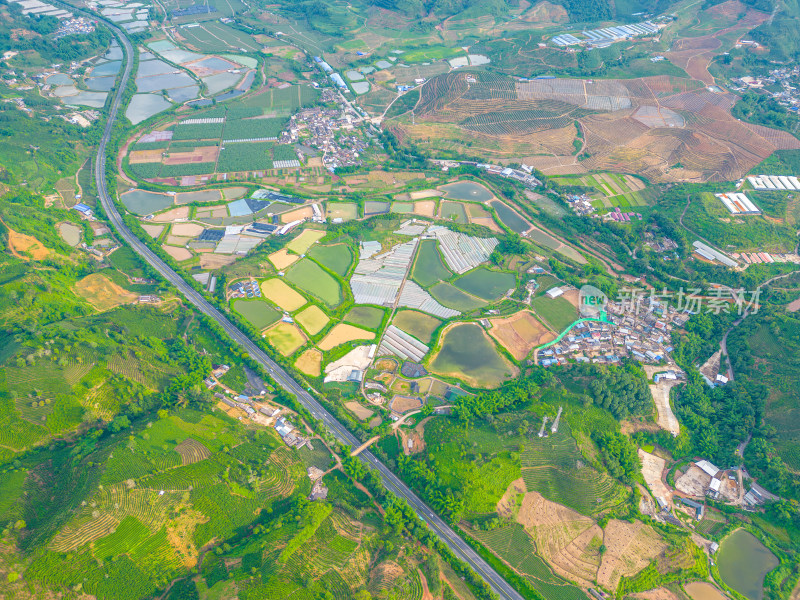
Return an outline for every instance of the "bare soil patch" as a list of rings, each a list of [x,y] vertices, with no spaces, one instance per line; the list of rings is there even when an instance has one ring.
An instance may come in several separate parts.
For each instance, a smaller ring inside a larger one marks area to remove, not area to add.
[[[414,214],[422,216],[434,217],[436,205],[435,201],[428,200],[426,201],[419,201],[415,202],[414,207]]]
[[[679,491],[685,494],[697,497],[704,497],[705,493],[711,481],[711,476],[692,463],[684,474],[676,479],[675,484],[675,488]]]
[[[137,299],[138,295],[123,288],[109,279],[104,275],[100,273],[94,273],[83,278],[77,281],[73,288],[74,292],[83,297],[93,306],[98,310],[102,312],[124,304],[131,303]]]
[[[6,226],[8,230],[8,243],[11,253],[16,257],[25,259],[30,258],[37,261],[45,258],[50,254],[51,250],[46,247],[34,237],[14,231]]]
[[[638,452],[642,465],[642,471],[644,479],[648,487],[655,497],[659,497],[671,505],[672,493],[668,486],[663,482],[662,477],[665,468],[666,462],[663,458],[640,449],[639,448]]]
[[[158,222],[169,222],[179,220],[184,220],[188,219],[190,212],[190,206],[183,206],[170,209],[158,215],[154,216],[153,221]]]
[[[160,162],[162,158],[163,149],[153,149],[149,150],[133,150],[128,156],[129,164],[155,163]]]
[[[354,401],[351,401],[344,404],[346,408],[352,412],[358,418],[362,421],[365,421],[373,416],[374,411],[370,410],[359,403]]]
[[[402,414],[403,413],[421,408],[422,402],[419,398],[407,396],[396,395],[392,402],[391,408],[394,412]]]
[[[163,231],[165,226],[161,225],[143,224],[141,225],[145,232],[153,238],[158,238]]]
[[[162,243],[162,249],[174,259],[179,262],[190,259],[193,255],[191,251],[182,247],[170,246]]]
[[[319,348],[324,351],[330,350],[335,347],[350,341],[359,340],[371,340],[375,338],[375,333],[347,324],[340,323],[335,326],[322,340],[319,344]]]
[[[285,213],[281,214],[281,223],[289,223],[297,220],[304,219],[310,219],[313,215],[313,209],[309,206],[302,208]]]
[[[651,527],[637,520],[633,523],[619,520],[609,520],[604,532],[604,544],[607,550],[603,555],[602,562],[597,574],[597,582],[607,589],[616,589],[621,577],[634,575],[645,567],[667,547],[661,539],[658,533]]]
[[[492,326],[488,333],[497,340],[518,360],[524,359],[533,348],[554,339],[554,335],[529,311],[522,311],[507,318],[489,320]]]
[[[204,146],[195,148],[190,152],[182,152],[172,154],[164,158],[163,162],[167,165],[179,165],[197,163],[217,162],[219,150],[218,146]]]
[[[310,348],[302,353],[295,362],[295,366],[302,372],[311,376],[319,376],[321,373],[322,354],[318,349]]]
[[[177,223],[172,226],[171,235],[193,238],[203,233],[204,227],[198,224],[192,223]]]
[[[200,267],[204,269],[217,269],[234,263],[237,257],[233,255],[207,253],[200,256]]]

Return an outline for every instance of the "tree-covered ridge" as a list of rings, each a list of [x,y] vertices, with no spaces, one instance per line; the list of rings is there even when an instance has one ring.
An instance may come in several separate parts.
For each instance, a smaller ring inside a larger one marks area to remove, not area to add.
[[[111,33],[101,25],[91,34],[69,35],[55,39],[53,35],[59,27],[60,20],[56,17],[44,15],[24,15],[22,6],[17,3],[3,1],[0,5],[0,54],[10,50],[19,52],[34,51],[46,61],[53,62],[80,60],[95,55],[108,46],[111,39]]]

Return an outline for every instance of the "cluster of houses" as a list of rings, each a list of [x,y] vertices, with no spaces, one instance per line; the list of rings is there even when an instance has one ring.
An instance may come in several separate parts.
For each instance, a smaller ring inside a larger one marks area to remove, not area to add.
[[[766,77],[747,76],[732,79],[732,90],[740,92],[750,89],[756,89],[766,93],[789,110],[795,112],[800,110],[800,66],[788,66],[770,70]],[[740,44],[759,46],[753,41],[741,40]],[[780,90],[775,90],[774,85],[780,86]],[[774,92],[764,88],[773,88]]]
[[[669,356],[673,349],[671,345],[671,332],[673,328],[682,326],[690,315],[685,313],[669,312],[656,304],[646,305],[629,303],[608,303],[607,308],[607,321],[586,320],[575,324],[566,336],[549,347],[538,351],[537,360],[541,366],[554,366],[573,361],[590,363],[615,364],[627,356],[647,364],[655,364],[671,360]]]
[[[596,208],[592,205],[590,196],[587,194],[566,194],[565,199],[569,204],[575,213],[580,216],[585,216],[590,215],[596,212]]]
[[[434,164],[439,166],[445,171],[463,165],[475,167],[484,171],[490,174],[518,181],[531,188],[542,185],[542,184],[533,174],[533,167],[523,164],[520,169],[467,160],[461,161],[454,160],[428,159]]]
[[[626,222],[630,222],[635,217],[641,221],[643,217],[640,213],[628,212],[623,212],[619,207],[615,207],[614,210],[610,211],[603,216],[603,219],[607,221]]]
[[[261,298],[261,291],[257,281],[253,280],[249,280],[232,284],[229,289],[229,298]]]
[[[286,130],[282,132],[279,138],[281,143],[299,143],[322,152],[322,164],[332,172],[337,168],[362,164],[361,155],[368,146],[368,141],[357,130],[356,126],[360,121],[360,117],[349,112],[344,105],[339,104],[337,108],[316,107],[304,109],[292,116]]]

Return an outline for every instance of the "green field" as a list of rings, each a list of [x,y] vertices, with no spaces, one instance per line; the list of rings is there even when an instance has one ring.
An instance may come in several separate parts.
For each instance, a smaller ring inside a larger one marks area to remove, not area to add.
[[[446,331],[441,342],[441,349],[429,364],[432,371],[462,379],[477,387],[495,387],[514,374],[514,368],[503,359],[492,342],[478,324],[459,324]]]
[[[447,307],[464,312],[470,311],[485,305],[485,302],[473,296],[467,294],[461,290],[448,283],[439,283],[428,289],[431,294],[438,302]]]
[[[463,203],[450,201],[442,201],[441,203],[440,214],[443,219],[461,224],[466,224],[468,221],[466,209]]]
[[[540,296],[532,300],[531,305],[535,312],[549,324],[555,331],[561,331],[568,326],[578,318],[578,313],[574,306],[568,301],[562,297],[557,297],[552,299],[544,296]]]
[[[591,175],[568,177],[559,177],[555,181],[564,186],[578,186],[594,188],[595,192],[592,203],[598,210],[602,210],[617,207],[624,211],[636,211],[638,207],[646,206],[653,203],[657,200],[657,194],[654,188],[650,187],[638,188],[644,185],[642,181],[631,176],[612,173],[602,173]]]
[[[374,330],[380,327],[385,314],[383,310],[376,307],[368,306],[355,306],[344,317],[343,321],[368,328]]]
[[[236,299],[233,304],[234,309],[257,329],[261,330],[277,321],[282,313],[263,300],[257,299]]]
[[[410,310],[401,310],[396,314],[392,324],[426,344],[431,342],[433,333],[443,323],[440,320],[421,312]]]
[[[227,52],[239,52],[243,49],[248,52],[259,52],[263,46],[258,43],[249,35],[218,21],[210,21],[195,27],[179,27],[180,35],[184,37],[187,43],[196,47],[199,51],[212,53]]]
[[[444,263],[438,248],[438,244],[436,240],[422,240],[419,247],[412,272],[412,279],[424,287],[428,287],[443,281],[449,280],[453,274]]]
[[[574,438],[571,436],[568,425],[562,419],[558,432],[545,438],[534,437],[530,439],[522,456],[522,473],[527,489],[537,491],[550,500],[569,507],[586,515],[590,516],[617,505],[625,500],[627,492],[617,481],[585,464]]]
[[[321,264],[339,275],[344,276],[347,272],[353,261],[353,256],[351,251],[347,244],[322,245],[315,245],[309,250],[308,255]]]
[[[286,271],[286,280],[320,300],[330,308],[334,308],[342,303],[342,290],[338,281],[313,261],[309,259],[301,259]]]
[[[457,279],[454,283],[455,286],[468,293],[488,301],[496,300],[504,295],[508,290],[516,287],[516,277],[514,273],[497,271],[491,270],[485,267],[479,267],[469,272]]]

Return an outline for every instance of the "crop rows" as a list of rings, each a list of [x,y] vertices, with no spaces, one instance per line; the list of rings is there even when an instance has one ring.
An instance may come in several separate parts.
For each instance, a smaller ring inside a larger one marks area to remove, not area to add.
[[[223,123],[213,123],[199,124],[181,125],[180,123],[174,128],[173,135],[173,140],[188,140],[217,139],[222,136]]]
[[[175,447],[175,451],[180,455],[184,466],[198,462],[207,458],[211,455],[210,451],[201,443],[191,438],[188,438]]]
[[[51,542],[50,548],[58,552],[68,552],[107,535],[112,532],[119,522],[109,514],[104,513],[94,517],[91,513],[79,518],[74,522],[58,532]]]
[[[284,144],[282,145],[276,145],[272,150],[273,160],[295,160],[297,157],[293,146]]]
[[[106,511],[120,520],[130,515],[135,517],[150,530],[154,531],[161,527],[167,517],[181,502],[181,493],[179,492],[165,490],[163,494],[158,490],[138,488],[130,489],[124,484],[118,484],[99,490],[95,498],[98,508]]]
[[[147,488],[171,490],[184,490],[195,489],[210,485],[219,479],[219,475],[225,467],[218,460],[218,456],[214,458],[174,468],[151,476],[141,480],[140,485]]]
[[[334,569],[330,569],[320,580],[322,587],[330,592],[337,600],[351,597],[351,593],[347,584],[338,571]]]
[[[272,168],[272,161],[270,158],[270,151],[273,143],[265,142],[258,142],[254,143],[228,144],[220,152],[217,167],[217,172],[228,172],[262,170],[267,170]]]
[[[98,559],[103,560],[132,551],[140,544],[149,537],[150,533],[146,527],[134,517],[128,516],[120,522],[115,531],[104,537],[96,541],[94,545],[94,554]]]
[[[182,570],[183,566],[174,548],[169,544],[165,527],[162,526],[156,533],[148,538],[134,550],[131,556],[137,564],[141,565],[160,588],[170,581],[176,574]]]
[[[335,510],[331,514],[331,521],[333,525],[340,534],[349,538],[357,541],[361,539],[361,524],[352,520],[343,513]]]
[[[159,175],[161,177],[173,177],[210,174],[214,173],[215,169],[215,163],[211,162],[205,162],[201,163],[192,163],[172,165],[162,164]]]
[[[280,135],[287,121],[282,118],[258,118],[254,119],[229,120],[225,123],[224,134],[224,139],[228,140],[258,138],[274,138]]]
[[[232,494],[225,484],[217,484],[212,486],[192,491],[192,500],[195,508],[209,517],[209,521],[198,526],[195,532],[195,543],[199,546],[204,546],[211,538],[224,539],[231,536],[237,528],[249,523],[254,517],[261,504],[259,500],[246,499]]]

